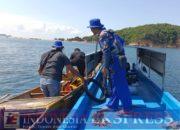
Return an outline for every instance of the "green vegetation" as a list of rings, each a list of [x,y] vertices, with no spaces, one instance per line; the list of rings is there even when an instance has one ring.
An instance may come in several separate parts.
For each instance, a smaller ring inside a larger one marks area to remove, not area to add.
[[[83,42],[81,41],[86,42],[94,42],[98,40],[98,37],[96,36],[86,36],[82,38],[79,37],[69,38],[68,37],[67,41],[74,41]]]
[[[130,28],[126,28],[121,30],[117,30],[116,33],[120,35],[121,37],[125,39],[126,43],[140,42],[147,41],[151,42],[154,45],[175,45],[179,37],[180,39],[180,26],[178,26],[167,24],[149,24],[151,25],[147,25]]]
[[[93,42],[98,41],[98,36],[86,36],[82,38],[84,41]]]
[[[171,47],[175,47],[180,46],[180,42],[179,44],[180,38],[180,26],[173,25],[169,24],[148,24],[150,25],[146,25],[140,26],[127,28],[120,30],[116,30],[115,32],[123,38],[126,42],[126,44],[130,44],[148,46],[154,46],[167,47],[167,46]],[[91,42],[93,38],[94,39],[92,36],[87,36],[82,39]]]
[[[68,41],[84,41],[82,38],[78,37],[73,37],[75,38],[70,38],[66,40]]]

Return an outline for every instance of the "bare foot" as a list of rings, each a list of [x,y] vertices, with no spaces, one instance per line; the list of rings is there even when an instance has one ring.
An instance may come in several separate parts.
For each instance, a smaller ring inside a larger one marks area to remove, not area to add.
[[[171,122],[168,124],[167,125],[166,127],[165,125],[166,129],[179,129],[180,127],[180,122],[176,121],[172,122]]]
[[[101,109],[96,112],[105,112],[112,111],[114,110],[110,108],[106,106]]]
[[[133,113],[130,111],[129,111],[119,110],[117,113],[118,116],[129,116]]]
[[[97,111],[99,112],[94,113],[92,119],[93,117],[93,123],[95,126],[104,127],[112,123],[109,122],[109,121],[104,118],[104,112]]]

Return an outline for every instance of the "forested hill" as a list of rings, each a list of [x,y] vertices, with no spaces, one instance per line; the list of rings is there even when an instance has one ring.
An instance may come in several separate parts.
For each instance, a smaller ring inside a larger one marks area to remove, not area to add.
[[[126,42],[126,44],[133,45],[151,46],[164,47],[180,47],[180,26],[168,24],[149,24],[147,25],[125,28],[121,30],[116,30],[115,32],[121,36]],[[87,41],[90,41],[95,39],[93,38],[92,40],[92,36],[88,36],[90,37],[84,37],[83,39]]]

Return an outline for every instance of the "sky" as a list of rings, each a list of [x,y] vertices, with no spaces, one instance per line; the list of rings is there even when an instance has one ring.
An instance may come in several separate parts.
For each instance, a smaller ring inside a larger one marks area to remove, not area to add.
[[[100,18],[102,23],[108,29],[112,29],[117,30],[128,27],[134,27],[139,25],[161,23],[168,23],[178,25],[180,25],[180,7],[180,0],[0,0],[0,34],[7,34],[19,37],[32,38],[53,39],[57,37],[61,37],[68,38],[78,36],[83,37],[81,36],[92,35],[91,31],[87,27],[89,24],[89,20],[93,18]]]

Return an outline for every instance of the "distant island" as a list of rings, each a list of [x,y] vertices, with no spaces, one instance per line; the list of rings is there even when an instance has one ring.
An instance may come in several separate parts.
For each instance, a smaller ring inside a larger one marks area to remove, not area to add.
[[[13,36],[5,34],[4,34],[0,34],[1,37],[5,37],[8,38]]]
[[[137,46],[141,46],[160,47],[170,47],[175,48],[180,47],[180,26],[163,23],[164,24],[150,24],[141,26],[125,28],[120,30],[115,30],[115,32],[119,35],[126,41],[126,45]],[[98,40],[98,38],[94,36],[87,36],[80,38],[81,37],[70,38],[72,39],[67,39],[67,41],[81,41],[90,42],[94,42]]]
[[[27,38],[21,37],[17,37],[10,35],[4,34],[0,34],[0,37],[9,38],[24,39],[35,40],[42,40],[44,39],[36,38]]]

